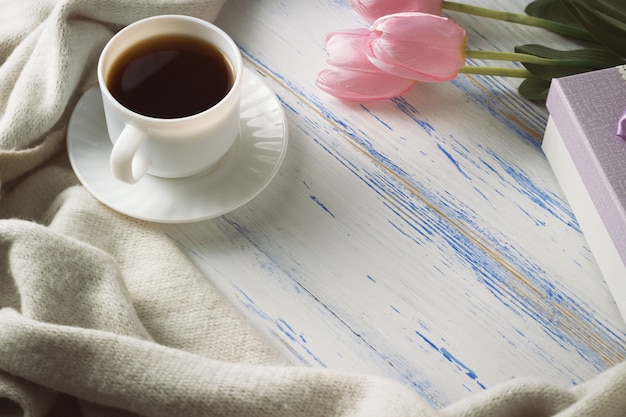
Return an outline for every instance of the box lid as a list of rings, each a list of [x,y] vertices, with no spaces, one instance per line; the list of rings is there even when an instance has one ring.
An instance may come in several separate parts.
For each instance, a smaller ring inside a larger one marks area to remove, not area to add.
[[[626,140],[616,136],[617,125],[620,118],[626,109],[626,65],[561,78],[553,80],[547,100],[547,106],[564,143],[607,230],[624,263],[626,263]]]

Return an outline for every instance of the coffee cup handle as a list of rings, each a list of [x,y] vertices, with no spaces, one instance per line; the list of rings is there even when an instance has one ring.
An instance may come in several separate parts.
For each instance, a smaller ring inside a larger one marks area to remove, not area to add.
[[[127,124],[124,128],[114,144],[110,159],[110,165],[113,176],[119,180],[131,184],[136,184],[145,174],[150,166],[150,162],[149,158],[137,152],[141,144],[146,138],[146,134],[133,125]]]

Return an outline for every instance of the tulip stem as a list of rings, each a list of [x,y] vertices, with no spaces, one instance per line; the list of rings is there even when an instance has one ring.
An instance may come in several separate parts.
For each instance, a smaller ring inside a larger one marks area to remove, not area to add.
[[[539,18],[527,15],[493,10],[486,8],[443,0],[442,5],[443,9],[484,17],[546,29],[555,33],[575,38],[580,40],[597,42],[586,30],[573,26],[546,19]]]
[[[471,74],[488,75],[509,77],[522,78],[527,78],[532,76],[533,74],[526,69],[516,68],[489,67],[477,66],[462,66],[459,71],[460,73]]]
[[[494,60],[511,61],[535,64],[544,65],[556,65],[579,66],[587,66],[594,63],[578,59],[563,59],[545,58],[529,54],[510,52],[484,51],[473,50],[466,50],[466,57],[471,58]]]

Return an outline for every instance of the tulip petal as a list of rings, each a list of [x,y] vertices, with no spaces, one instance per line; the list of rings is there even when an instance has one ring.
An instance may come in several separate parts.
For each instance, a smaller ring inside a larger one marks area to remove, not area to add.
[[[380,100],[396,97],[404,94],[412,89],[415,85],[416,81],[401,78],[379,71],[375,72],[348,70],[336,67],[332,67],[319,73],[316,83],[317,87],[329,94],[345,100],[361,101]]]
[[[466,35],[464,30],[453,21],[444,17],[421,13],[399,13],[380,18],[373,25],[369,43],[368,54],[369,59],[374,65],[382,70],[401,77],[414,79],[420,81],[445,81],[455,78],[465,61],[465,49]]]
[[[362,29],[357,29],[334,32],[327,34],[325,46],[328,56],[328,64],[342,67],[355,68],[370,67],[371,64],[364,52],[368,46],[370,31],[364,28]]]
[[[329,33],[326,39],[326,48],[328,55],[327,65],[328,69],[321,72],[318,76],[316,83],[320,89],[332,95],[347,100],[380,100],[398,96],[407,92],[415,85],[416,81],[398,77],[394,75],[385,73],[371,63],[365,52],[368,46],[370,34],[369,29],[354,29]]]
[[[353,10],[369,22],[372,23],[377,19],[386,15],[404,12],[419,12],[437,15],[441,15],[442,5],[442,0],[350,0],[350,4]]]

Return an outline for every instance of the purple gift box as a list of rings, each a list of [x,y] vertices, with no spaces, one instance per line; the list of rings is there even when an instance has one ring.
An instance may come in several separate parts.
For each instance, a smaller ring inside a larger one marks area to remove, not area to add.
[[[550,114],[542,146],[548,160],[573,210],[607,284],[615,299],[622,316],[626,318],[626,140],[616,136],[618,123],[626,108],[626,66],[621,66],[552,80],[547,105]]]

